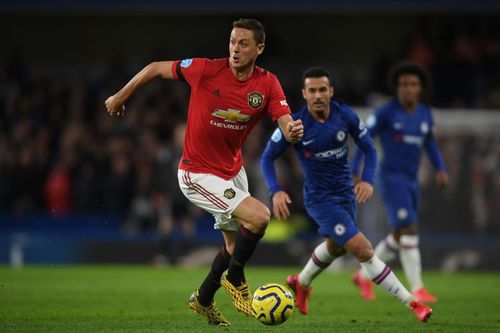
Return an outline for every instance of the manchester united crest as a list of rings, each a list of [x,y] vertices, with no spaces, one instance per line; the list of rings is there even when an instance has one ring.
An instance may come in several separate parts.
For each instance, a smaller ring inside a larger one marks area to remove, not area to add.
[[[235,192],[232,188],[231,188],[224,190],[224,197],[228,199],[230,199],[234,198],[236,193]]]
[[[255,109],[257,109],[261,107],[262,106],[264,97],[259,93],[257,92],[253,92],[248,95],[248,102],[249,106]]]

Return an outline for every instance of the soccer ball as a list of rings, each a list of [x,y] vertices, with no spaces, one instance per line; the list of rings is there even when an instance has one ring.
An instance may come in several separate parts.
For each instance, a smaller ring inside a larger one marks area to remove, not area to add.
[[[294,298],[291,292],[285,287],[276,283],[269,283],[261,286],[254,292],[252,303],[252,307],[255,313],[256,319],[266,325],[279,325],[286,321],[292,315],[294,304]]]

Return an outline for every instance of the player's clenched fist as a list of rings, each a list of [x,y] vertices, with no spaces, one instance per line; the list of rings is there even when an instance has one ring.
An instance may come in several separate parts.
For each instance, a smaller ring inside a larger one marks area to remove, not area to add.
[[[110,116],[122,116],[124,115],[125,107],[122,102],[120,102],[114,95],[105,100],[105,104],[107,111]]]
[[[296,143],[300,141],[300,140],[303,136],[304,132],[304,128],[300,119],[296,120],[295,120],[288,123],[289,141],[292,143]]]

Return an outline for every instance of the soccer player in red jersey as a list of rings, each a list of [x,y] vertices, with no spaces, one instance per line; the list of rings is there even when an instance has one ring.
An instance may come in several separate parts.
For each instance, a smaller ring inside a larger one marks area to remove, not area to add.
[[[155,62],[148,65],[137,74],[118,92],[105,101],[107,112],[112,116],[124,116],[124,103],[139,88],[156,77],[185,81],[191,86],[191,91],[183,154],[179,166],[178,178],[181,190],[191,202],[211,213],[215,219],[214,227],[222,232],[225,244],[214,260],[209,273],[199,288],[189,299],[189,308],[204,317],[212,325],[228,326],[229,322],[223,317],[213,301],[214,295],[221,285],[232,298],[234,306],[240,311],[252,317],[251,300],[252,296],[244,275],[244,267],[264,233],[270,218],[270,211],[265,205],[249,194],[247,178],[243,165],[241,148],[244,141],[261,116],[266,113],[276,121],[289,142],[297,143],[303,135],[303,127],[300,120],[293,120],[284,93],[276,76],[268,71],[255,65],[257,57],[265,50],[265,30],[261,23],[253,19],[240,19],[234,22],[229,41],[229,58],[211,60],[202,58]]]

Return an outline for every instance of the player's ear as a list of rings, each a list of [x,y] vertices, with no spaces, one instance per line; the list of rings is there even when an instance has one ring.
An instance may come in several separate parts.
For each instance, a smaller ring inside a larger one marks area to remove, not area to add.
[[[257,53],[258,55],[262,54],[263,50],[264,52],[265,44],[259,44],[257,47]]]
[[[334,96],[335,91],[334,87],[330,86],[330,98]]]
[[[302,90],[302,95],[305,100],[307,100],[306,96],[306,92],[304,88]]]

